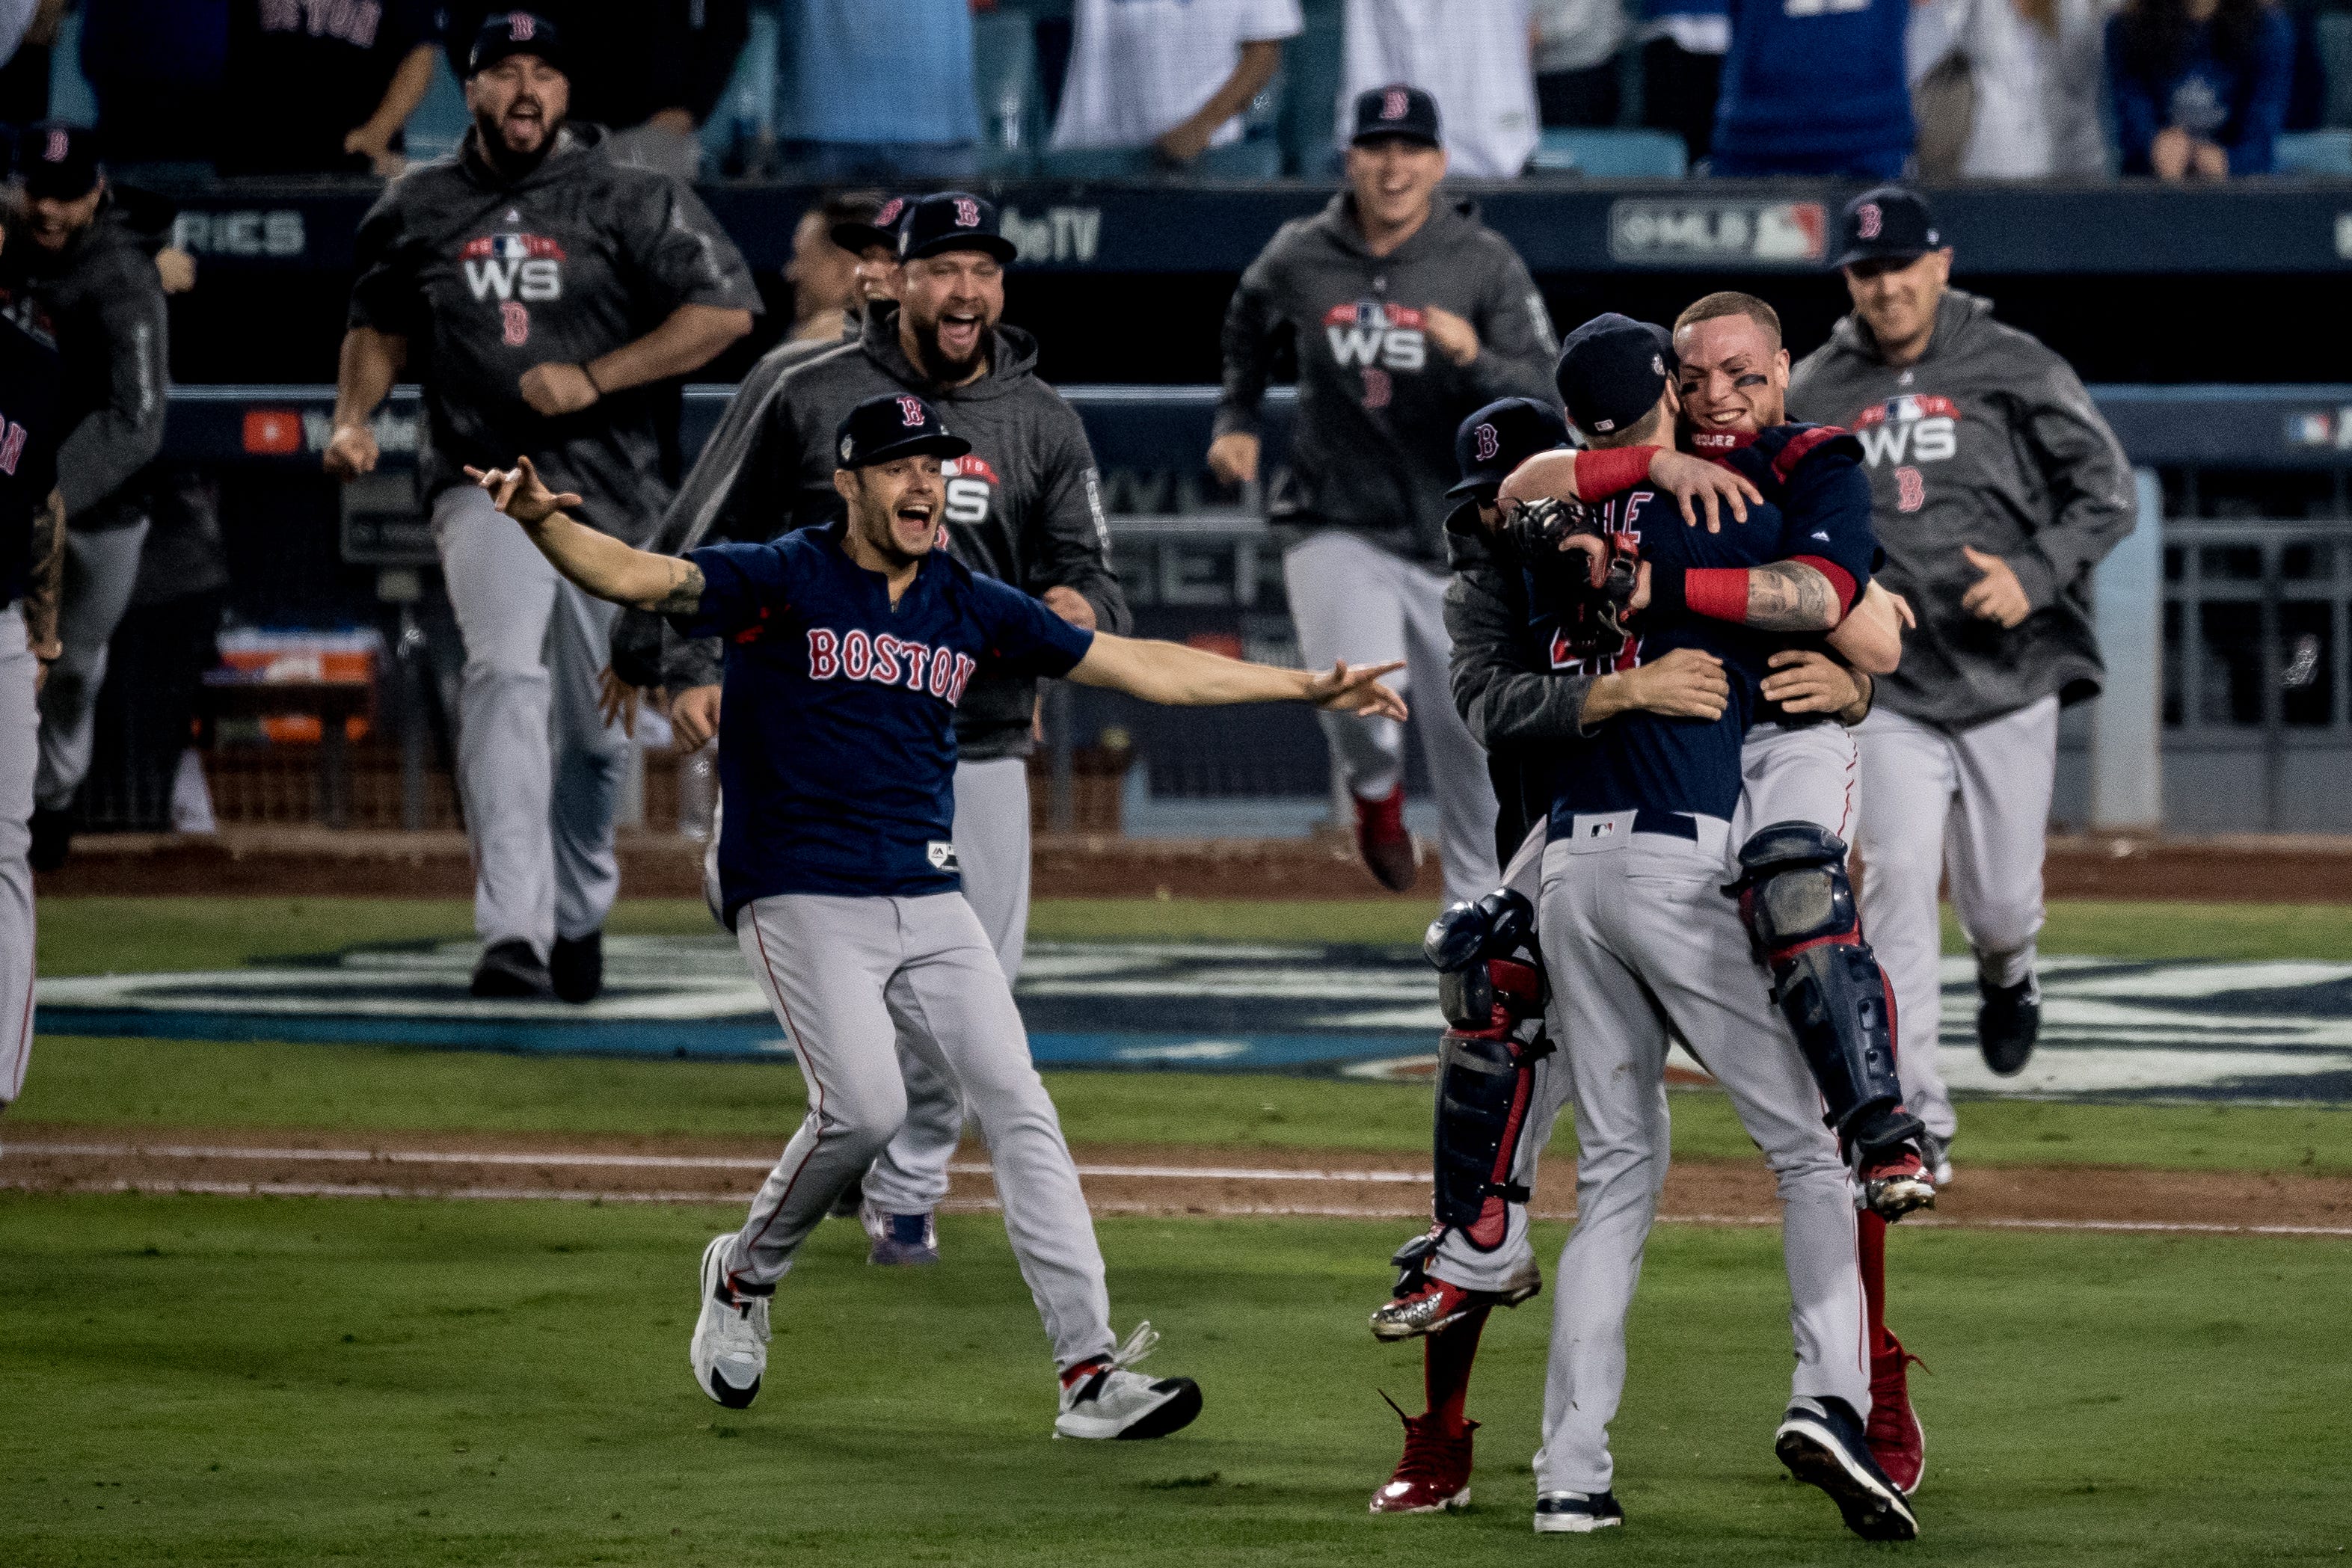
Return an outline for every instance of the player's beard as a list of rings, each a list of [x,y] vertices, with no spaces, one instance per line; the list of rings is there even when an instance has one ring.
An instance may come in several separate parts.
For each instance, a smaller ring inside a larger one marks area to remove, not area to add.
[[[961,385],[987,365],[991,342],[996,324],[993,320],[983,319],[971,354],[961,361],[950,360],[941,343],[938,319],[926,322],[911,319],[909,324],[916,349],[917,367],[929,382],[945,386]]]
[[[553,149],[565,126],[565,117],[550,113],[544,101],[534,97],[530,100],[540,109],[543,131],[537,147],[527,152],[515,151],[507,142],[501,128],[503,114],[494,117],[485,111],[475,114],[475,127],[478,144],[489,164],[509,181],[520,180],[535,171]]]

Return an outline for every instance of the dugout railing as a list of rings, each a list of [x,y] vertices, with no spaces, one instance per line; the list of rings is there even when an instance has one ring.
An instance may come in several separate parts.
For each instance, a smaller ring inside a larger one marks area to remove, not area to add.
[[[2107,698],[2067,716],[2056,816],[2063,826],[2198,831],[2352,830],[2352,800],[2327,786],[2352,745],[2352,388],[2100,387],[2094,392],[2141,471],[2142,528],[2100,573],[2099,613],[2112,668]],[[231,615],[246,625],[372,630],[380,650],[371,727],[332,799],[317,785],[319,756],[299,739],[263,746],[248,728],[236,765],[268,784],[268,805],[239,820],[346,821],[363,826],[449,826],[457,808],[445,768],[457,653],[412,476],[421,427],[412,390],[397,392],[379,419],[384,471],[344,490],[319,476],[331,389],[288,386],[176,389],[164,462],[205,467],[217,478],[234,574]],[[1278,550],[1254,496],[1221,492],[1203,472],[1214,388],[1071,387],[1102,467],[1115,555],[1142,629],[1265,660],[1295,659]],[[1155,710],[1094,692],[1060,690],[1049,705],[1043,826],[1074,822],[1073,756],[1129,758],[1118,813],[1129,832],[1302,832],[1329,815],[1328,760],[1313,716],[1283,708],[1238,713]],[[699,449],[730,389],[694,386],[683,397],[681,460]],[[632,807],[655,825],[674,820],[670,773],[656,766]],[[1291,396],[1278,388],[1269,401],[1267,463],[1283,462]]]

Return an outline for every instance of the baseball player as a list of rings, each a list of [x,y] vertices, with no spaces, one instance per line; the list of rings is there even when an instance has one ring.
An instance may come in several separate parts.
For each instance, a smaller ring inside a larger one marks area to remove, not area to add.
[[[1801,417],[1834,420],[1853,428],[1864,445],[1888,583],[1916,605],[1920,623],[1910,653],[1860,732],[1862,915],[1885,958],[1901,1031],[1899,1061],[1906,1100],[1926,1122],[1936,1179],[1946,1181],[1957,1116],[1940,1074],[1937,885],[1944,877],[1979,969],[1978,1037],[1987,1065],[2002,1075],[2022,1071],[2039,1029],[2034,941],[2043,920],[2042,868],[2060,707],[2097,695],[2105,673],[2088,613],[2093,569],[2135,524],[2128,460],[2071,368],[2031,336],[1991,320],[1990,301],[1948,287],[1953,253],[1922,197],[1890,185],[1860,195],[1843,212],[1840,260],[1855,308],[1790,377],[1788,403]]]
[[[1554,339],[1540,295],[1508,243],[1476,221],[1475,204],[1437,198],[1446,162],[1434,101],[1421,89],[1399,84],[1361,94],[1347,162],[1348,185],[1318,216],[1285,225],[1241,278],[1223,328],[1224,388],[1207,462],[1225,482],[1252,483],[1259,476],[1258,411],[1280,339],[1295,337],[1300,391],[1290,470],[1270,497],[1269,510],[1286,542],[1285,583],[1305,664],[1402,659],[1425,692],[1443,688],[1449,652],[1443,621],[1445,493],[1454,476],[1448,435],[1469,412],[1513,393],[1548,402]],[[1494,886],[1493,802],[1479,748],[1447,702],[1423,701],[1417,710],[1441,816],[1445,897],[1472,899]],[[1403,825],[1404,736],[1390,726],[1325,723],[1327,737],[1354,802],[1357,846],[1381,883],[1400,892],[1413,885],[1419,851]]]
[[[1149,1380],[1127,1369],[1155,1343],[1147,1324],[1121,1346],[1110,1333],[1103,1266],[1075,1169],[992,945],[958,884],[950,780],[957,748],[950,716],[989,663],[1182,705],[1302,699],[1332,709],[1402,717],[1404,705],[1367,669],[1309,675],[1088,630],[937,549],[949,497],[942,465],[971,452],[922,397],[898,392],[860,402],[835,428],[836,483],[846,517],[764,544],[708,546],[681,559],[636,551],[562,515],[576,497],[550,494],[528,463],[478,476],[483,488],[568,580],[603,599],[662,610],[691,632],[729,638],[719,761],[730,804],[719,851],[724,896],[746,957],[789,1034],[808,1085],[810,1112],[757,1197],[742,1231],[715,1237],[704,1252],[691,1361],[698,1387],[730,1408],[750,1404],[764,1373],[770,1296],[837,1193],[859,1178],[907,1113],[893,1034],[961,1086],[986,1138],[1013,1249],[1045,1320],[1061,1379],[1057,1434],[1092,1438],[1162,1437],[1197,1414],[1201,1393],[1189,1378]]]
[[[149,519],[145,489],[137,477],[162,447],[166,405],[167,325],[163,281],[142,237],[119,209],[97,156],[96,133],[85,128],[46,121],[26,130],[18,141],[18,168],[26,208],[16,241],[0,253],[0,283],[52,323],[62,364],[65,416],[71,426],[54,456],[68,525],[58,632],[61,648],[41,689],[39,755],[28,860],[37,870],[56,870],[69,852],[71,809],[91,760],[95,708],[104,680],[109,645],[131,596]]]
[[[33,1037],[36,928],[34,890],[27,856],[39,752],[38,697],[45,668],[60,657],[57,618],[68,546],[66,507],[58,486],[60,438],[71,421],[60,356],[38,308],[24,295],[0,289],[0,1113],[22,1092]],[[22,240],[0,227],[0,257]]]
[[[667,176],[614,163],[595,126],[569,126],[562,40],[545,19],[517,10],[487,20],[473,39],[466,92],[475,125],[456,156],[414,171],[389,187],[363,221],[326,472],[343,480],[373,470],[379,454],[368,423],[416,347],[431,438],[421,481],[466,654],[459,715],[458,777],[476,871],[476,929],[485,946],[472,980],[473,995],[592,1000],[602,988],[602,925],[619,886],[612,822],[625,765],[626,736],[598,711],[613,611],[562,582],[459,474],[527,451],[564,489],[583,494],[585,520],[619,537],[644,538],[667,507],[653,385],[693,371],[749,329],[760,301],[741,258],[690,190]]]
[[[1854,1532],[1874,1539],[1912,1539],[1916,1517],[1869,1451],[1863,1425],[1871,1406],[1854,1214],[1845,1162],[1822,1115],[1805,1039],[1772,1009],[1752,967],[1754,946],[1811,940],[1836,949],[1842,874],[1809,856],[1790,863],[1764,858],[1777,828],[1735,847],[1745,735],[1764,701],[1760,687],[1811,591],[1789,567],[1860,585],[1871,570],[1868,530],[1818,529],[1773,497],[1781,486],[1829,483],[1855,459],[1826,441],[1800,455],[1801,478],[1770,475],[1769,460],[1798,446],[1794,439],[1759,442],[1740,455],[1765,499],[1721,531],[1645,522],[1633,490],[1601,503],[1596,528],[1617,552],[1635,544],[1648,570],[1648,613],[1631,631],[1580,591],[1585,574],[1539,580],[1538,606],[1594,661],[1639,664],[1687,646],[1719,661],[1729,700],[1715,720],[1627,711],[1564,748],[1542,863],[1539,946],[1558,1018],[1579,1139],[1579,1220],[1560,1260],[1538,1476],[1538,1531],[1579,1532],[1622,1524],[1606,1436],[1624,1380],[1623,1326],[1669,1147],[1663,1064],[1670,1033],[1711,1071],[1778,1176],[1798,1360],[1790,1402],[1775,1437],[1776,1451],[1796,1478],[1828,1492]],[[1602,449],[1667,443],[1674,408],[1654,329],[1605,317],[1572,337],[1559,371],[1572,420]],[[1487,927],[1462,956],[1474,960],[1526,954],[1524,917]],[[1736,907],[1720,891],[1736,847],[1742,867],[1767,885]],[[1747,601],[1738,626],[1708,596],[1737,586]],[[1822,929],[1800,938],[1790,917],[1808,914]],[[1466,1017],[1458,981],[1448,1010]]]
[[[1132,619],[1113,571],[1091,450],[1076,413],[1035,374],[1037,344],[1027,333],[1003,324],[1003,270],[1015,255],[989,201],[951,191],[914,200],[898,215],[898,302],[871,302],[860,338],[803,359],[776,382],[755,435],[710,482],[761,498],[799,527],[838,515],[834,428],[846,410],[872,395],[909,393],[933,400],[972,449],[947,464],[944,518],[950,549],[968,567],[1034,595],[1072,624],[1124,633]],[[1028,916],[1030,850],[1027,762],[1038,689],[1035,676],[1007,666],[982,675],[957,711],[956,837],[963,886],[1009,979],[1018,977]],[[904,1125],[855,1198],[877,1264],[925,1264],[938,1260],[934,1211],[946,1194],[963,1116],[953,1081],[935,1078],[919,1052],[904,1056],[910,1106]],[[702,713],[715,706],[716,643],[672,653],[663,679],[679,705]]]
[[[1526,1243],[1524,1203],[1562,1085],[1548,1079],[1559,1023],[1537,1030],[1535,965],[1489,964],[1495,995],[1517,1009],[1508,1029],[1463,1022],[1446,1038],[1436,1228],[1398,1253],[1405,1276],[1372,1323],[1383,1339],[1425,1334],[1430,1413],[1407,1419],[1406,1457],[1372,1501],[1375,1511],[1424,1511],[1457,1505],[1467,1490],[1472,1428],[1460,1413],[1479,1332],[1490,1308],[1526,1300],[1540,1281]],[[1455,636],[1455,695],[1475,731],[1491,747],[1507,817],[1517,790],[1501,776],[1505,758],[1549,779],[1560,744],[1626,706],[1706,719],[1721,713],[1726,687],[1720,666],[1694,648],[1599,676],[1565,650],[1581,635],[1559,624],[1528,637],[1532,577],[1511,536],[1488,529],[1458,531],[1448,622]],[[1837,537],[1856,559],[1871,556],[1858,478],[1845,507],[1788,505],[1835,492],[1805,459],[1826,444],[1808,441],[1788,465],[1802,481],[1790,486],[1766,464],[1747,471],[1639,446],[1533,459],[1502,488],[1510,497],[1553,467],[1559,479],[1536,485],[1537,493],[1612,492],[1642,479],[1670,494],[1685,465],[1716,481],[1719,495],[1678,494],[1685,516],[1718,502],[1745,526],[1746,502],[1769,498],[1789,510],[1790,536],[1814,552]],[[1803,738],[1821,724],[1793,720],[1753,727],[1742,749],[1742,795],[1734,829],[1744,844],[1754,822],[1787,822],[1824,793],[1835,804],[1850,789],[1851,766]],[[1570,338],[1586,362],[1612,351],[1628,360],[1626,404],[1583,407],[1587,430],[1613,431],[1663,393],[1673,349],[1663,330],[1606,317]],[[1766,696],[1797,716],[1833,712],[1852,723],[1867,708],[1867,681],[1814,648],[1781,646],[1769,654]],[[1792,572],[1785,565],[1688,579],[1681,599],[1716,616],[1796,629],[1806,622],[1769,597],[1842,570],[1817,555]],[[1433,960],[1451,969],[1448,1016],[1455,1014],[1467,958],[1439,952],[1454,933],[1517,905],[1521,921],[1531,913],[1543,835],[1538,831],[1514,855],[1504,894],[1445,915],[1431,932]],[[1893,1471],[1916,1484],[1916,1427],[1902,1387],[1902,1349],[1889,1334],[1891,1385],[1868,1436]],[[1862,637],[1858,614],[1830,634],[1877,663],[1897,653],[1891,622]],[[1653,533],[1678,526],[1654,506],[1656,491],[1635,490],[1623,506]],[[1863,1184],[1870,1200],[1898,1214],[1924,1194],[1898,1195],[1881,1171]],[[1866,1244],[1864,1260],[1873,1329],[1880,1323],[1882,1249]],[[1825,1082],[1833,1123],[1851,1129],[1864,1119],[1838,1099],[1838,1074]],[[1816,1070],[1843,1057],[1816,1037],[1805,1055]],[[1580,397],[1565,357],[1560,388],[1577,413]],[[1882,1244],[1884,1221],[1866,1214],[1863,1228]],[[1664,702],[1627,696],[1643,684],[1662,693]],[[1802,1009],[1790,1021],[1808,1031]]]

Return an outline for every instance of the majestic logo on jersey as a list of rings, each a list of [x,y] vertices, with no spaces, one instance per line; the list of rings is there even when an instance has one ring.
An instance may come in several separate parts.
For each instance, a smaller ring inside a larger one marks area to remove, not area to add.
[[[929,693],[953,706],[958,705],[977,664],[971,655],[860,629],[840,633],[825,627],[808,630],[810,677],[816,680],[845,678]]]
[[[510,231],[473,238],[460,250],[459,260],[473,298],[540,302],[553,301],[562,297],[562,265],[567,258],[562,246],[550,237]]]
[[[1863,447],[1866,463],[1874,468],[1886,463],[1948,461],[1956,455],[1959,412],[1953,401],[1937,394],[1903,395],[1862,412],[1853,423],[1853,430]]]
[[[986,460],[972,453],[943,462],[941,468],[947,495],[943,514],[945,521],[974,527],[987,519],[992,502],[993,491],[1001,480]]]
[[[1356,365],[1394,371],[1417,371],[1423,368],[1427,355],[1423,312],[1412,308],[1390,305],[1375,299],[1333,306],[1324,319],[1328,345],[1336,362],[1343,367]]]

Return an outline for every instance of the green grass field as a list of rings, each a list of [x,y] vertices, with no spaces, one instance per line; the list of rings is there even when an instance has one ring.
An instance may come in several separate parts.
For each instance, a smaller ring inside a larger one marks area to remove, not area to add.
[[[0,1563],[500,1563],[1150,1564],[1516,1563],[1530,1552],[1708,1567],[1880,1561],[1772,1459],[1769,1436],[1788,1386],[1787,1291],[1770,1230],[1664,1227],[1654,1237],[1631,1330],[1632,1378],[1614,1435],[1628,1530],[1587,1541],[1532,1542],[1528,1528],[1549,1295],[1492,1325],[1471,1405],[1482,1430],[1477,1508],[1454,1520],[1372,1520],[1363,1504],[1395,1458],[1397,1428],[1375,1390],[1416,1402],[1418,1354],[1371,1342],[1361,1315],[1384,1291],[1395,1221],[1107,1219],[1117,1325],[1149,1316],[1168,1338],[1151,1368],[1199,1376],[1208,1395],[1202,1421],[1165,1444],[1051,1442],[1052,1385],[1044,1340],[996,1220],[947,1216],[943,1267],[912,1273],[866,1269],[855,1226],[823,1227],[779,1297],[768,1390],[751,1412],[722,1412],[693,1389],[684,1360],[698,1245],[740,1209],[554,1204],[0,1195]],[[1913,1377],[1930,1446],[1916,1562],[1990,1567],[2342,1563],[2352,1542],[2341,1303],[2352,1295],[2352,1243],[2312,1239],[1897,1229],[1889,1255],[1895,1324],[1934,1371]],[[284,1044],[43,1038],[13,1124],[674,1134],[779,1139],[803,1111],[800,1076],[787,1066],[583,1060]],[[1425,1155],[1428,1089],[1325,1080],[1186,1073],[1055,1072],[1049,1078],[1072,1140]],[[90,900],[44,904],[41,960],[50,974],[208,967],[467,934],[464,906],[434,902]],[[2352,1173],[2352,1113],[2254,1106],[2121,1106],[1970,1101],[1960,1150],[1968,1162]],[[2352,956],[2352,910],[2078,904],[2054,910],[2046,950],[2129,956]],[[1413,941],[1428,911],[1397,904],[1214,905],[1136,901],[1040,904],[1032,930],[1052,938]],[[1675,1096],[1679,1158],[1753,1158],[1719,1095]],[[698,904],[626,904],[614,930],[708,931]],[[1549,1263],[1563,1232],[1542,1227],[1537,1251]]]
[[[948,1264],[917,1274],[864,1268],[854,1226],[826,1226],[779,1295],[768,1389],[749,1412],[723,1412],[695,1391],[685,1364],[697,1248],[730,1211],[394,1202],[79,1198],[0,1201],[0,1378],[16,1415],[0,1444],[0,1561],[45,1564],[769,1563],[1003,1564],[1272,1563],[1500,1563],[1596,1551],[1624,1563],[1780,1564],[1874,1561],[1821,1497],[1783,1479],[1769,1448],[1789,1374],[1784,1288],[1770,1232],[1665,1228],[1652,1244],[1616,1443],[1628,1530],[1602,1542],[1532,1542],[1528,1529],[1545,1314],[1499,1314],[1472,1396],[1482,1431],[1477,1509],[1456,1520],[1372,1520],[1364,1500],[1394,1460],[1397,1432],[1375,1389],[1412,1396],[1418,1357],[1362,1332],[1394,1224],[1108,1220],[1102,1228],[1120,1326],[1148,1314],[1168,1337],[1152,1365],[1202,1379],[1207,1407],[1196,1427],[1161,1444],[1053,1442],[1051,1364],[999,1228],[978,1216],[947,1221]],[[1930,1459],[1916,1562],[1988,1566],[2331,1562],[2348,1542],[2337,1417],[2352,1396],[2352,1361],[2314,1350],[2339,1340],[2343,1250],[2276,1241],[1940,1234],[1899,1237],[1905,1331],[1935,1369],[1914,1376]]]

